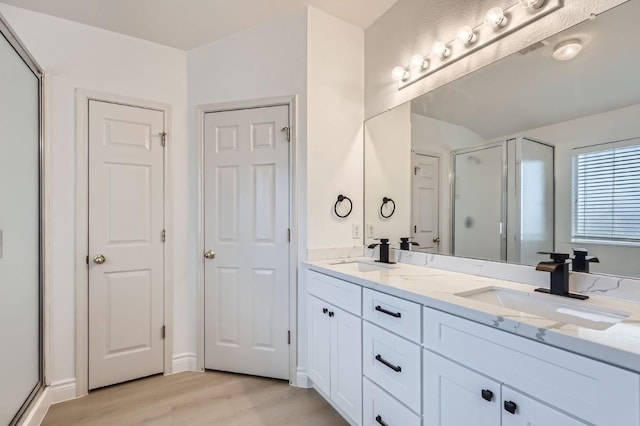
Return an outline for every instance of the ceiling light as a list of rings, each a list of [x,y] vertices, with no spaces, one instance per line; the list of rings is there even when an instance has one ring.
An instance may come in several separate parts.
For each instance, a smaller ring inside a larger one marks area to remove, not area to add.
[[[392,78],[398,82],[407,80],[409,78],[409,74],[408,72],[405,68],[398,66],[393,69],[392,74]]]
[[[537,9],[543,6],[545,2],[545,0],[521,0],[521,3],[529,8],[533,9]]]
[[[451,50],[447,47],[445,43],[441,42],[436,42],[433,46],[431,51],[433,55],[439,57],[443,59],[451,55]]]
[[[412,69],[421,70],[423,70],[427,68],[429,64],[427,60],[421,55],[416,54],[412,56],[410,61],[410,65]]]
[[[471,45],[477,40],[477,36],[471,27],[467,26],[462,26],[458,31],[456,37],[459,41],[466,45]]]
[[[580,40],[576,39],[572,39],[563,42],[557,45],[554,49],[553,56],[555,60],[562,61],[567,61],[572,59],[576,57],[581,51],[583,46]]]
[[[494,7],[488,11],[485,18],[487,23],[491,24],[495,28],[499,28],[503,27],[508,23],[508,19],[505,15],[503,10],[499,7]]]

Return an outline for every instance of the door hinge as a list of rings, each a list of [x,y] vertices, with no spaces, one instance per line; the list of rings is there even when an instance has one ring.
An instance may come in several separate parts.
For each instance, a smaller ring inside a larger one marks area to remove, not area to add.
[[[166,230],[162,230],[161,235],[161,241],[164,243],[166,240]]]
[[[161,329],[161,335],[162,339],[165,339],[166,335],[166,327],[164,324]]]
[[[286,137],[288,142],[290,142],[290,127],[286,126],[281,129],[281,132],[285,133]]]
[[[89,262],[89,257],[87,254],[86,259],[86,263],[88,266]]]
[[[166,145],[167,132],[162,132],[159,134],[161,138],[161,143],[162,147],[165,147]]]
[[[290,329],[287,333],[288,337],[287,338],[289,346],[291,343],[291,334]]]
[[[290,227],[287,231],[287,236],[288,242],[291,242],[291,232]]]
[[[417,227],[418,226],[414,225],[414,234],[417,233]]]

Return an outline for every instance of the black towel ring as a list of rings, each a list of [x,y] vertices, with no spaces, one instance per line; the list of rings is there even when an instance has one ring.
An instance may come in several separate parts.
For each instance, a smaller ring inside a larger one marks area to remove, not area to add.
[[[396,207],[394,200],[390,198],[386,197],[384,197],[380,208],[380,215],[384,218],[390,218],[394,214]],[[387,215],[384,214],[383,210],[385,206],[389,202],[393,204],[393,207],[390,213]]]
[[[337,200],[334,206],[334,211],[336,215],[340,218],[344,218],[348,217],[351,213],[353,208],[353,204],[350,198],[346,196],[342,195],[338,195]],[[338,211],[338,205],[344,201],[346,199],[349,203],[349,209],[347,213],[343,215],[339,214]]]

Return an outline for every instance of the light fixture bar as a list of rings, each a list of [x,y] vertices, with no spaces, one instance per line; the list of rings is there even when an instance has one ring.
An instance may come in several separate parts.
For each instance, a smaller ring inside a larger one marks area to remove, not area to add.
[[[507,21],[503,24],[496,26],[484,21],[474,27],[464,27],[466,33],[470,28],[474,40],[469,39],[466,43],[456,34],[450,41],[441,43],[446,46],[448,51],[444,52],[438,42],[438,52],[447,55],[437,55],[432,52],[424,56],[425,62],[429,67],[418,68],[406,66],[407,74],[404,79],[398,80],[398,90],[403,89],[483,48],[557,10],[563,7],[563,0],[545,0],[541,7],[539,1],[518,1],[503,11]]]

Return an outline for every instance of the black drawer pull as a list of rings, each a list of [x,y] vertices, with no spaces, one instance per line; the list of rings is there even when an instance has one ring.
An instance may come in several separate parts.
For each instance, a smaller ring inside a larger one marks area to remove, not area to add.
[[[491,402],[492,401],[494,396],[493,392],[489,390],[483,389],[482,392],[482,398],[487,401]]]
[[[399,312],[392,312],[385,309],[379,305],[375,307],[375,310],[396,318],[401,318],[401,313]]]
[[[396,372],[401,372],[402,370],[401,366],[396,366],[385,360],[380,354],[376,355],[375,359]]]
[[[335,315],[333,311],[329,311],[328,315],[330,316],[328,317],[334,317],[334,315]]]
[[[511,401],[505,401],[504,404],[504,409],[508,412],[512,414],[515,414],[517,410],[517,404]]]
[[[384,422],[381,416],[382,415],[377,415],[375,419],[376,422],[382,426],[390,426],[385,422]]]
[[[323,314],[327,314],[328,310],[328,308],[323,308],[322,310]]]

